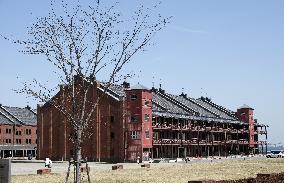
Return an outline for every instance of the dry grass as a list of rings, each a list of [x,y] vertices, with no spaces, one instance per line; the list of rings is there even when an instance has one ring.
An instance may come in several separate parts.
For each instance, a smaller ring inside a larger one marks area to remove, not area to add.
[[[215,180],[232,179],[238,179],[248,177],[254,177],[258,173],[271,173],[284,172],[284,159],[264,159],[262,160],[248,160],[228,161],[208,163],[182,164],[174,164],[162,167],[154,167],[154,164],[151,168],[131,169],[112,171],[113,170],[105,171],[91,172],[91,178],[93,182],[108,183],[155,183],[163,183],[182,182],[186,183],[188,180],[211,179]],[[55,174],[51,175],[43,176],[38,175],[20,176],[12,176],[12,182],[17,183],[31,183],[35,182],[39,183],[54,182],[64,182],[65,174]],[[83,179],[87,180],[86,174]]]

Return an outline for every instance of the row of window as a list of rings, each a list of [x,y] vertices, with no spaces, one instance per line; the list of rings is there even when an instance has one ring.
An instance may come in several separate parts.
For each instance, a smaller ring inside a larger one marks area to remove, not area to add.
[[[32,132],[31,129],[26,129],[25,132],[26,135],[31,135]],[[12,129],[10,128],[6,128],[6,134],[12,134]],[[15,135],[22,135],[22,131],[18,130],[16,130]],[[0,132],[1,134],[1,130],[0,128]]]
[[[6,139],[2,141],[7,144],[11,144],[12,142],[12,140],[10,139]],[[14,143],[18,144],[22,144],[22,139],[16,139],[16,142]],[[28,144],[32,144],[32,140],[30,139],[26,139],[25,143]]]
[[[132,115],[131,118],[131,122],[138,122],[138,115]],[[144,117],[144,121],[147,122],[150,120],[150,114],[145,114]],[[110,122],[112,125],[115,121],[115,120],[114,116],[110,116]]]
[[[130,97],[130,100],[133,101],[137,100],[137,98],[138,98],[136,94],[132,94]],[[149,106],[150,102],[148,99],[144,99],[144,101],[143,105],[145,106]]]
[[[132,139],[141,139],[141,132],[139,131],[131,131],[131,134],[130,135]],[[145,131],[145,138],[147,139],[151,138],[150,137],[149,131]]]
[[[132,115],[131,118],[131,122],[138,122],[138,115]],[[150,114],[145,114],[144,117],[144,121],[147,122],[150,120]]]
[[[138,116],[140,115],[132,115],[130,120],[132,121],[130,122],[138,122]],[[145,122],[149,122],[150,120],[150,114],[145,114],[144,116],[144,120]],[[115,123],[115,117],[114,116],[110,116],[109,120],[111,124]],[[31,134],[31,131],[28,133]],[[28,134],[27,132],[26,134]]]
[[[131,134],[130,135],[132,139],[139,139],[142,137],[140,136],[141,132],[139,131],[131,131]],[[149,131],[145,131],[145,138],[147,139],[151,138],[150,137]],[[112,141],[115,137],[115,136],[114,132],[110,132],[112,133],[110,134]]]

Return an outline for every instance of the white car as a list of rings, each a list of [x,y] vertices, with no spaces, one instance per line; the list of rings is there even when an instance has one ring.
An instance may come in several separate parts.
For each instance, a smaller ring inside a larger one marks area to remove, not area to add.
[[[271,150],[272,151],[265,156],[268,158],[284,158],[284,150]]]

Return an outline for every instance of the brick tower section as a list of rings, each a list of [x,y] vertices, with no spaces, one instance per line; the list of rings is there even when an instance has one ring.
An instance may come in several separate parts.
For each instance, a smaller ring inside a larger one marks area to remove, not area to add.
[[[249,124],[249,146],[250,148],[254,148],[255,147],[255,143],[254,134],[255,133],[254,128],[254,109],[248,106],[245,105],[243,106],[237,110],[237,115],[240,121],[244,122]]]
[[[138,157],[142,160],[147,160],[150,156],[150,150],[152,147],[152,95],[151,91],[140,85],[138,85],[126,90],[126,101],[127,113],[126,122],[127,130],[126,157],[127,161],[136,161]]]

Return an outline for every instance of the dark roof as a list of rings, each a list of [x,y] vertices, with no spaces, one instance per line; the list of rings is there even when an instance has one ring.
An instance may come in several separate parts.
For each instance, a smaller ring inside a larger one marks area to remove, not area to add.
[[[37,118],[36,114],[33,110],[28,107],[24,108],[15,107],[5,106],[0,106],[0,123],[3,124],[7,124],[26,125],[36,125],[37,123]]]
[[[242,123],[236,117],[234,112],[212,102],[211,100],[209,101],[200,98],[198,99],[192,98],[182,94],[182,96],[165,93],[164,90],[152,89],[153,97],[152,101],[153,103],[152,108],[153,114],[158,115],[179,118],[195,119],[199,119],[211,121],[229,122],[236,123]],[[119,96],[125,96],[125,92],[126,88],[121,85],[111,85],[110,90]],[[126,89],[129,90],[133,90],[137,89],[148,90],[145,86],[138,84]]]
[[[211,111],[218,115],[220,118],[227,119],[232,119],[233,121],[234,117],[232,117],[227,114],[214,106],[210,105],[210,104],[205,102],[200,99],[197,99],[196,101],[203,106],[207,108]]]
[[[163,97],[159,94],[154,94],[153,97],[152,102],[153,100],[153,106],[154,106],[156,105],[160,110],[160,112],[164,112],[177,114],[186,115],[193,115],[193,113],[190,113],[188,112],[184,109],[178,106],[172,102],[169,101]],[[153,112],[155,108],[153,107]]]
[[[124,86],[115,84],[111,84],[113,85],[110,85],[108,89],[114,92],[119,96],[121,97],[125,95],[124,88]]]
[[[1,113],[0,114],[0,124],[13,124],[13,122],[9,120],[10,119]]]
[[[185,105],[192,109],[200,114],[200,116],[215,117],[217,116],[215,115],[208,110],[202,106],[197,103],[195,99],[182,96],[180,96],[168,94],[169,95],[173,98],[174,98]]]
[[[154,93],[153,94],[153,112],[159,112],[159,114],[164,112],[166,114],[170,117],[175,116],[172,114],[176,114],[186,116],[193,116],[211,119],[220,119],[228,121],[236,121],[237,119],[229,115],[217,108],[203,101],[198,99],[190,98],[184,96],[180,96],[169,94],[157,92],[156,92]]]

